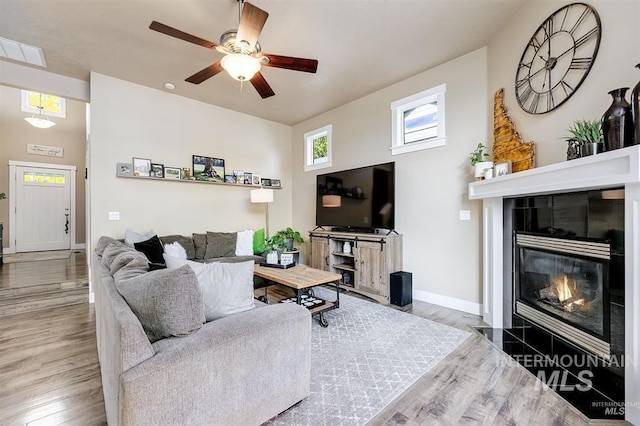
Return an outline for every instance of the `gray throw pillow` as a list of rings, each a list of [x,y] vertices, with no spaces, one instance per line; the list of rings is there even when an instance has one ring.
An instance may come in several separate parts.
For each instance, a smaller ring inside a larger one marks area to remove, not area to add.
[[[192,238],[194,246],[195,255],[194,259],[199,260],[204,259],[205,255],[206,248],[207,242],[207,234],[192,234]]]
[[[166,269],[150,272],[127,279],[115,280],[116,288],[126,301],[140,321],[151,343],[166,337],[188,335],[198,330],[205,323],[203,296],[195,274],[191,268],[185,265],[177,269]]]
[[[237,234],[235,232],[231,233],[213,232],[207,232],[206,237],[207,244],[204,259],[223,257],[230,257],[235,256],[237,238]]]
[[[192,260],[196,258],[194,242],[190,237],[178,235],[170,235],[168,236],[159,237],[164,246],[165,245],[177,242],[185,249],[187,255],[187,259]],[[206,246],[206,236],[204,245]],[[205,249],[203,246],[203,250]],[[203,255],[204,257],[204,250]]]

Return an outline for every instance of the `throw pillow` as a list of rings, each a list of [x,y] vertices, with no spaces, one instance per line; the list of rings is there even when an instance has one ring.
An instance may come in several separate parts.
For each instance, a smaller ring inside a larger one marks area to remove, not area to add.
[[[137,242],[142,242],[147,240],[156,235],[156,233],[152,230],[149,231],[143,234],[138,233],[129,229],[128,228],[125,232],[124,242],[130,246]]]
[[[264,249],[264,245],[266,237],[265,236],[265,230],[266,229],[262,228],[260,229],[255,231],[253,237],[253,254],[254,254],[258,255],[263,253]]]
[[[165,245],[177,242],[186,250],[187,255],[187,259],[193,260],[196,256],[194,243],[191,237],[187,236],[177,235],[161,236],[160,239],[164,246]],[[206,246],[206,239],[205,244]]]
[[[172,257],[182,259],[188,259],[187,253],[184,247],[178,242],[173,242],[175,243],[167,244],[165,242],[164,249],[164,253]]]
[[[207,241],[204,259],[223,257],[230,257],[235,256],[235,252],[237,236],[237,233],[207,232]]]
[[[245,230],[237,232],[237,236],[235,252],[235,256],[249,256],[253,255],[253,238],[254,230]]]
[[[165,255],[166,265],[170,268],[177,268],[187,265],[195,272],[203,294],[205,318],[210,321],[232,314],[254,309],[253,279],[254,261],[249,261],[234,263],[224,263],[224,262],[205,264],[197,262],[175,258]]]
[[[136,250],[145,254],[148,259],[150,263],[150,270],[161,269],[166,267],[163,257],[164,248],[163,247],[158,236],[154,236],[149,239],[145,241],[141,242],[133,243]]]
[[[194,259],[199,260],[204,259],[206,250],[207,238],[206,234],[197,234],[193,233],[192,236],[193,243],[194,245],[195,255]]]
[[[201,328],[205,320],[202,293],[195,274],[191,268],[186,266],[176,269],[168,269],[150,272],[127,279],[115,280],[116,288],[126,301],[140,321],[151,343],[166,337],[188,335]]]

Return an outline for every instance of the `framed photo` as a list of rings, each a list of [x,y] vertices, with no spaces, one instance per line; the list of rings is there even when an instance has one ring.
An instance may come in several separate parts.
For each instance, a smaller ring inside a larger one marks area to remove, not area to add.
[[[152,163],[151,165],[151,169],[150,176],[153,177],[160,178],[164,178],[164,165],[162,164]]]
[[[271,187],[271,179],[267,178],[262,178],[261,181],[261,185],[267,187]]]
[[[133,176],[149,177],[151,172],[151,160],[142,158],[133,157],[132,161],[133,167]]]
[[[280,179],[271,179],[271,187],[281,188],[281,183]]]
[[[187,180],[191,179],[191,169],[186,167],[181,169],[183,170],[182,171],[181,178]]]
[[[117,167],[116,174],[118,176],[124,176],[128,177],[133,176],[133,167],[131,163],[117,163]]]
[[[252,177],[252,184],[255,186],[260,186],[261,184],[261,176],[256,174],[253,174]]]
[[[180,180],[181,178],[181,170],[180,168],[172,167],[165,167],[164,170],[164,178],[169,179],[176,179]]]
[[[500,176],[504,176],[511,173],[511,165],[512,165],[511,161],[507,161],[505,162],[495,163],[494,166],[494,174],[496,177]]]
[[[242,170],[234,170],[233,173],[235,180],[237,184],[244,184],[244,176],[245,172]]]
[[[244,177],[243,184],[248,185],[252,185],[252,173],[248,172],[244,172]]]
[[[225,170],[225,163],[224,159],[215,158],[203,156],[193,155],[193,174],[196,180],[212,181],[219,182],[224,182]]]
[[[225,183],[231,183],[235,184],[236,182],[236,176],[234,175],[225,175]]]

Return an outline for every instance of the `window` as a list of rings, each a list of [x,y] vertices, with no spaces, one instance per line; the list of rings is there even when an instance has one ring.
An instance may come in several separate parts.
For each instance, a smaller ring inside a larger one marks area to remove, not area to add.
[[[331,143],[332,125],[328,125],[321,128],[304,134],[305,147],[304,152],[305,159],[304,170],[306,171],[323,168],[331,167]]]
[[[22,95],[21,108],[23,112],[36,113],[39,111],[39,107],[42,106],[44,113],[49,116],[62,118],[66,118],[66,99],[61,97],[37,92],[22,90]]]
[[[392,155],[437,147],[445,145],[445,96],[446,86],[444,84],[391,103],[392,123]]]
[[[65,176],[62,174],[46,173],[38,172],[34,172],[24,171],[23,174],[23,181],[26,183],[35,183],[57,185],[65,185]]]

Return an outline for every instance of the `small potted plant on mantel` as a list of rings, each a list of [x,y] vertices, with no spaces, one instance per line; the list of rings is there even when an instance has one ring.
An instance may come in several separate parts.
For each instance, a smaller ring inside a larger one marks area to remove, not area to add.
[[[489,155],[486,151],[486,147],[481,143],[479,143],[474,151],[470,153],[470,158],[472,167],[474,167],[474,176],[475,180],[481,180],[486,177],[488,177],[488,172],[493,170],[493,163],[490,161],[486,161]]]
[[[579,151],[579,157],[582,157],[592,155],[603,152],[604,148],[602,129],[600,120],[594,119],[596,120],[576,120],[568,130],[571,134],[571,136],[566,138],[569,144],[569,148],[567,154],[568,159],[576,158],[570,155],[572,146],[578,145]]]

